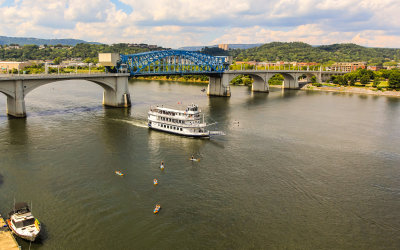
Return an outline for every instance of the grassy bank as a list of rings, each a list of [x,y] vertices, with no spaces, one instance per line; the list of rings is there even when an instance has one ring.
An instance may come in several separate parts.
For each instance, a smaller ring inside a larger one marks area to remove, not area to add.
[[[170,81],[187,82],[196,83],[207,83],[208,85],[208,78],[206,79],[200,76],[198,77],[177,76],[148,76],[146,77],[138,77],[135,79],[144,80],[151,80]]]

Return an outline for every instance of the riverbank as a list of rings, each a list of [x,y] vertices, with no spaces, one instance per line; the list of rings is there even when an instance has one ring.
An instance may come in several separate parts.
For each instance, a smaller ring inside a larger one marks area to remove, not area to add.
[[[365,87],[343,86],[336,86],[338,87],[330,86],[325,86],[317,87],[310,84],[307,84],[301,88],[301,90],[314,91],[336,92],[345,93],[365,94],[370,95],[387,96],[396,97],[400,97],[400,91],[392,90],[377,90],[376,88],[370,87]]]
[[[312,91],[335,92],[343,93],[364,94],[371,95],[384,96],[399,97],[400,99],[400,91],[392,90],[377,90],[376,88],[368,87],[360,88],[362,87],[346,86],[335,87],[331,86],[324,86],[318,87],[314,86],[311,84],[307,84],[301,88],[299,90]],[[270,85],[270,88],[277,88],[282,89],[282,85]]]

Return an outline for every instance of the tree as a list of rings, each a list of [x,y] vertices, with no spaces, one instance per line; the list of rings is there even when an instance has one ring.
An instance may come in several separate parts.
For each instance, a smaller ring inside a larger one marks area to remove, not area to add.
[[[375,77],[375,78],[372,85],[373,87],[377,87],[380,83],[380,79],[377,77]]]
[[[371,78],[367,75],[369,74],[365,74],[361,76],[360,79],[360,83],[365,86],[365,85],[369,83],[370,79]]]
[[[379,70],[379,72],[384,79],[388,79],[390,75],[390,71],[386,69],[383,69]]]
[[[312,83],[316,83],[317,81],[317,79],[315,75],[313,75],[310,79]]]
[[[343,85],[347,85],[348,81],[347,80],[344,76],[340,75],[338,75],[336,79],[337,79],[338,84]]]
[[[61,58],[60,57],[56,57],[53,62],[55,65],[59,65],[61,61]]]
[[[400,88],[400,71],[396,70],[394,70],[390,73],[389,80],[389,86],[392,88]]]

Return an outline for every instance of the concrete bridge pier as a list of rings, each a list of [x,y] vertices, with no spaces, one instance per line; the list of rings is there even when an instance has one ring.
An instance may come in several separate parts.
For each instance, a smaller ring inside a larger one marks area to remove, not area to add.
[[[284,81],[283,85],[284,89],[299,89],[299,85],[298,78],[297,74],[282,74],[284,77]]]
[[[7,114],[14,117],[22,118],[26,117],[26,113],[24,97],[24,88],[22,80],[16,80],[18,81],[14,81],[13,87],[14,91],[9,91],[13,94],[11,95],[7,94]]]
[[[261,92],[268,93],[269,91],[269,86],[268,81],[272,76],[271,74],[271,76],[267,74],[263,77],[258,75],[251,75],[252,79],[253,78],[252,88],[252,92]]]
[[[128,77],[115,77],[115,85],[114,89],[112,88],[103,86],[104,90],[103,95],[103,105],[113,107],[130,107],[131,103],[130,96],[128,88]]]
[[[228,76],[224,74],[221,76],[209,76],[209,82],[207,91],[207,95],[212,96],[221,96],[230,97],[231,95],[229,83],[230,81]]]

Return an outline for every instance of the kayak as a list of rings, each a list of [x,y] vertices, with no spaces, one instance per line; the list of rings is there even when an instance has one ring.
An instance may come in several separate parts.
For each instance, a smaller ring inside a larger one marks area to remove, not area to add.
[[[116,174],[120,176],[123,176],[124,174],[120,171],[115,171],[115,175]]]
[[[158,203],[154,209],[153,213],[156,214],[158,213],[161,207]]]
[[[155,179],[153,181],[154,186],[158,185],[158,181],[159,180]]]

